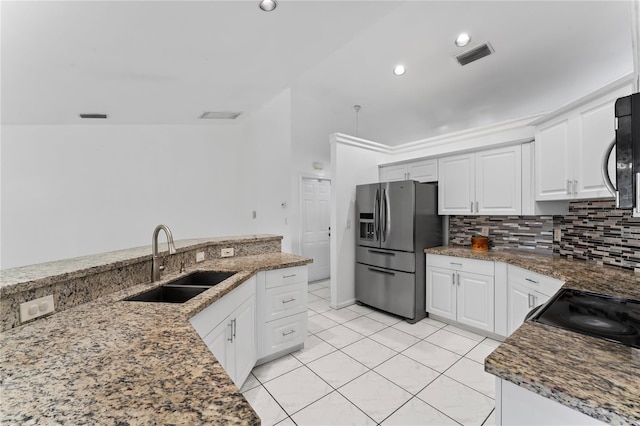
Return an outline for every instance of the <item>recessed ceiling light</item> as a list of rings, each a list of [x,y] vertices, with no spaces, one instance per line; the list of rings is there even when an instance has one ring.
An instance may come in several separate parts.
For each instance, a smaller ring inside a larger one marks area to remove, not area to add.
[[[269,12],[269,11],[273,11],[277,6],[277,1],[275,0],[263,0],[259,2],[259,6],[261,10]]]
[[[393,71],[393,73],[397,76],[404,75],[406,72],[405,66],[403,65],[396,65],[396,66]]]
[[[466,33],[462,33],[455,39],[455,44],[460,47],[463,47],[469,44],[471,37]]]

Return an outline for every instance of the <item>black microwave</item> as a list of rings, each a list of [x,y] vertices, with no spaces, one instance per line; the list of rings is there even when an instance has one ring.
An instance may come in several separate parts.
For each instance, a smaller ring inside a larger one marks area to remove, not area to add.
[[[608,188],[616,198],[616,207],[626,209],[634,209],[634,215],[640,214],[640,92],[616,99],[615,106],[615,137],[605,155],[602,166],[605,180]],[[609,156],[614,146],[616,151],[616,189],[612,185],[608,175],[607,166]]]

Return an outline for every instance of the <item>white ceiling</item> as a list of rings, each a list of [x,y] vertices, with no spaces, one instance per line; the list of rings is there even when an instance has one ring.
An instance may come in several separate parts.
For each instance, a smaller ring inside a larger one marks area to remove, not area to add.
[[[251,112],[288,87],[310,96],[336,114],[355,118],[354,104],[363,105],[359,115],[359,136],[392,145],[554,109],[633,70],[630,1],[340,1],[281,0],[275,12],[260,12],[256,1],[1,1],[1,111],[3,124],[80,124],[79,113],[109,113],[108,124],[203,123],[195,118],[205,111],[228,110]],[[489,40],[496,53],[462,68],[455,60],[454,55]],[[473,40],[468,48],[457,48],[452,41],[460,31],[469,31]],[[398,78],[391,73],[396,62],[406,64],[407,74]]]

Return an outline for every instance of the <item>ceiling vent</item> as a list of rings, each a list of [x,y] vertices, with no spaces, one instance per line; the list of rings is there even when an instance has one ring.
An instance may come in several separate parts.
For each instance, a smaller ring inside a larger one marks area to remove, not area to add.
[[[107,119],[107,114],[86,113],[81,113],[80,115],[79,113],[80,118],[85,119]]]
[[[243,113],[241,112],[219,111],[215,111],[217,112],[205,112],[198,117],[200,119],[235,119],[240,115]]]
[[[494,50],[488,41],[485,43],[480,45],[460,54],[456,56],[456,60],[463,66],[494,53]]]

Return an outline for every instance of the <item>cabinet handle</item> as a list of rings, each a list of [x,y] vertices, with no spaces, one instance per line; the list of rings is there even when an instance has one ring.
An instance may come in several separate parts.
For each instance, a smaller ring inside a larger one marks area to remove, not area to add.
[[[458,274],[456,274],[457,278],[457,284],[459,287],[460,283],[460,275]]]
[[[283,279],[295,277],[296,275],[297,274],[293,274],[289,275],[283,275]]]
[[[470,208],[472,214],[473,212],[473,201],[470,202]]]
[[[536,301],[537,297],[533,294],[528,293],[528,307],[530,308],[534,308],[536,305]]]
[[[227,340],[230,342],[233,342],[233,336],[234,338],[233,329],[233,320],[231,320],[228,325],[230,329],[229,334],[230,332],[230,336]]]
[[[479,208],[478,205],[479,207],[478,201],[475,201],[475,212],[477,213],[479,212]]]
[[[539,284],[539,282],[531,279],[529,278],[525,278],[526,281],[536,284]]]
[[[573,194],[576,195],[578,194],[577,188],[578,184],[578,182],[579,181],[575,180],[573,182]]]
[[[462,263],[452,262],[450,262],[450,265],[462,266]]]
[[[283,332],[282,335],[285,336],[295,333],[295,330],[293,329],[287,332]]]
[[[571,180],[567,180],[567,186],[566,191],[567,195],[571,195]]]
[[[237,321],[234,317],[233,322],[233,333],[232,335],[234,339],[236,338],[237,322]]]
[[[284,304],[292,302],[296,300],[295,298],[292,298],[288,300],[283,300],[282,303]]]
[[[452,285],[456,286],[455,285],[455,273],[452,273]]]

